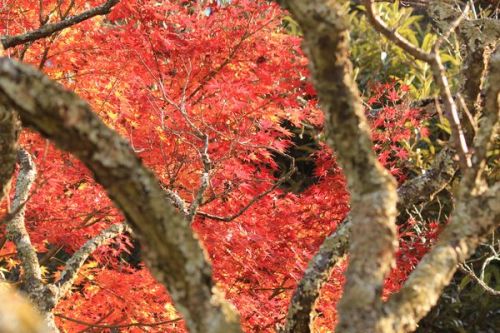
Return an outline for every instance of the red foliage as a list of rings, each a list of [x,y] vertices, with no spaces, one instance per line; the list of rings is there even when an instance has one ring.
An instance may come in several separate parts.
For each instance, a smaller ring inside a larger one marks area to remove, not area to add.
[[[281,25],[282,13],[275,4],[246,0],[232,1],[230,5],[220,6],[212,2],[209,11],[196,1],[121,1],[107,18],[97,17],[29,46],[25,51],[23,45],[9,51],[13,58],[24,53],[24,61],[40,66],[51,77],[86,99],[106,123],[128,139],[131,145],[167,188],[177,191],[188,202],[192,202],[199,185],[202,166],[198,151],[204,143],[195,136],[198,129],[209,136],[209,153],[213,166],[210,183],[201,210],[214,215],[229,216],[238,211],[256,196],[274,185],[277,167],[272,152],[284,152],[292,143],[292,132],[280,124],[285,119],[299,127],[306,122],[320,128],[323,121],[311,84],[307,82],[307,61],[300,49],[300,39],[286,33]],[[214,278],[241,313],[243,324],[247,332],[272,332],[285,315],[290,297],[308,262],[326,236],[332,232],[348,212],[348,195],[343,177],[329,149],[320,143],[320,150],[314,154],[318,181],[299,195],[276,189],[257,202],[237,219],[226,223],[198,216],[193,226],[209,253],[214,269]],[[69,255],[105,227],[124,219],[90,175],[75,158],[59,151],[39,136],[27,131],[22,136],[21,145],[34,155],[39,171],[39,177],[29,204],[26,221],[33,241],[42,253],[47,246],[61,246]],[[124,260],[123,249],[129,249],[127,237],[122,237],[95,253],[83,269],[72,293],[57,306],[56,312],[81,321],[115,324],[158,322],[178,318],[168,296],[143,267],[133,267]],[[392,84],[374,86],[369,104],[378,111],[370,113],[376,152],[381,160],[401,182],[406,171],[401,162],[409,154],[399,142],[410,138],[422,119],[417,110],[409,108],[399,94],[405,89]],[[38,2],[6,0],[0,6],[0,35],[19,33],[39,26]],[[340,296],[343,280],[341,264],[336,270],[323,292],[316,324],[319,333],[336,325],[334,305]],[[400,264],[387,283],[387,292],[396,290],[427,248],[426,242],[403,239],[398,258]],[[9,242],[0,251],[2,268],[15,265],[12,246]],[[50,22],[59,20],[56,0],[43,1],[43,15],[49,15]],[[86,326],[60,318],[58,323],[64,332],[77,332]],[[158,332],[183,332],[182,321],[151,328]],[[102,2],[77,0],[71,14]],[[57,278],[60,267],[49,273],[48,279]],[[139,332],[139,328],[129,327],[122,331]]]

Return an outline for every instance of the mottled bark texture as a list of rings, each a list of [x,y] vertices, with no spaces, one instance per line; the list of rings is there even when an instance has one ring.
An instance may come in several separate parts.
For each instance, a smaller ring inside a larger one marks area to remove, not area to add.
[[[18,146],[17,141],[21,128],[17,113],[8,111],[0,102],[0,203],[4,197],[9,197],[11,178],[18,158],[20,163],[20,169],[12,206],[8,206],[10,213],[2,222],[6,222],[8,237],[15,242],[20,259],[23,260],[22,265],[25,272],[24,277],[24,290],[34,287],[34,300],[40,300],[39,296],[44,293],[44,288],[40,282],[41,273],[39,268],[37,258],[24,225],[24,215],[25,205],[36,171],[29,155],[22,151],[18,152]],[[0,273],[0,299],[9,301],[0,303],[0,330],[4,333],[15,333],[19,332],[34,333],[47,333],[55,327],[54,320],[44,321],[29,302],[9,287]]]
[[[321,288],[328,280],[334,268],[344,257],[348,249],[351,230],[351,221],[347,217],[337,228],[334,232],[325,239],[318,251],[309,262],[308,266],[293,295],[289,306],[284,328],[281,331],[281,333],[308,333],[312,332],[312,326],[315,315],[314,310],[320,295]]]
[[[465,19],[457,28],[457,32],[462,44],[461,52],[463,59],[460,77],[461,86],[460,93],[464,98],[466,110],[473,119],[473,123],[477,115],[481,110],[483,106],[482,94],[486,77],[488,70],[488,65],[491,54],[500,39],[500,21],[495,19],[487,18]],[[445,1],[431,1],[427,9],[428,14],[433,20],[437,26],[446,31],[449,24],[457,15],[456,2],[447,0]],[[474,132],[474,126],[465,114],[461,114],[468,141],[470,144],[475,133]]]
[[[17,152],[17,140],[21,129],[20,122],[16,113],[10,112],[6,112],[3,105],[0,104],[0,153],[2,157],[0,165],[0,203],[4,197],[8,195],[10,186],[10,181],[15,168]]]
[[[344,257],[348,250],[351,226],[349,215],[331,235],[326,238],[318,251],[310,261],[307,268],[292,297],[283,333],[312,333],[312,323],[314,319],[314,312],[315,305],[319,298],[322,286],[326,283],[333,269]],[[399,199],[397,206],[400,213],[413,206],[430,200],[447,186],[452,179],[458,168],[457,164],[453,159],[454,153],[452,149],[446,147],[436,157],[431,167],[422,175],[409,180],[399,187],[397,191]]]
[[[60,279],[55,284],[58,288],[58,292],[56,297],[56,301],[64,297],[71,288],[75,280],[76,280],[78,271],[83,265],[89,256],[99,247],[108,241],[127,231],[130,231],[129,227],[123,223],[115,224],[102,231],[100,234],[87,241],[67,262],[61,274]]]
[[[328,120],[335,149],[348,178],[350,190],[355,194],[351,208],[352,225],[347,224],[339,227],[338,233],[329,237],[311,262],[290,306],[285,332],[309,332],[310,313],[321,283],[329,274],[328,270],[337,262],[349,242],[348,232],[352,230],[351,255],[357,262],[351,262],[347,272],[347,284],[339,306],[340,320],[337,330],[341,332],[406,332],[414,329],[416,324],[435,302],[456,268],[456,264],[471,254],[480,238],[498,221],[498,184],[488,190],[481,179],[481,171],[485,162],[486,147],[497,123],[498,108],[486,105],[491,110],[481,123],[480,133],[488,132],[489,136],[479,135],[474,146],[474,158],[466,164],[468,168],[462,182],[457,208],[453,214],[453,220],[436,249],[429,254],[412,276],[406,287],[386,304],[380,303],[380,279],[387,270],[383,265],[391,262],[391,248],[393,241],[388,221],[392,220],[390,204],[384,207],[384,201],[391,198],[389,189],[379,197],[379,207],[372,200],[367,200],[363,208],[357,200],[367,198],[366,194],[375,193],[378,186],[386,184],[364,178],[384,179],[378,173],[372,173],[377,167],[370,161],[369,152],[360,147],[370,147],[359,134],[364,131],[364,125],[352,126],[348,113],[358,115],[358,97],[350,76],[350,63],[346,60],[347,50],[346,23],[339,2],[325,0],[308,2],[290,1],[280,1],[284,6],[292,12],[304,31],[304,46],[311,63],[313,79]],[[435,167],[443,169],[444,173],[429,172],[418,178],[407,183],[398,191],[401,201],[398,208],[417,203],[439,192],[450,180],[456,170],[452,149],[448,148],[436,158]],[[457,108],[449,90],[443,67],[437,54],[440,41],[431,53],[426,53],[410,44],[379,21],[375,21],[372,13],[371,21],[393,41],[415,57],[433,65],[434,74],[442,91],[442,99],[449,114],[455,121],[454,134],[461,131]],[[475,98],[483,85],[482,78],[474,80],[463,85],[473,87],[477,91],[466,95],[466,99]],[[363,164],[368,166],[364,175],[358,174],[357,163],[365,157]],[[461,22],[455,11],[453,15],[452,29]],[[490,87],[497,84],[493,78],[495,70],[490,75]],[[462,141],[458,148],[468,152]],[[356,157],[349,154],[348,149],[353,153],[365,155]],[[373,236],[373,243],[363,242]],[[481,71],[483,76],[486,69],[483,63]],[[362,218],[372,217],[370,223]],[[422,187],[427,182],[433,186]],[[490,91],[489,96],[496,95]],[[431,287],[424,291],[427,285]]]
[[[42,276],[40,267],[35,249],[32,244],[27,230],[25,226],[25,214],[26,206],[32,185],[35,180],[37,172],[31,157],[26,151],[20,150],[18,153],[18,160],[20,167],[19,174],[16,181],[15,194],[11,207],[12,215],[7,220],[6,230],[8,239],[12,241],[16,246],[16,250],[23,269],[23,289],[28,290],[32,290],[43,289]]]
[[[126,141],[105,125],[92,111],[88,104],[47,77],[30,67],[18,63],[4,57],[0,62],[0,104],[5,106],[3,113],[17,111],[24,125],[29,126],[57,144],[60,148],[74,154],[92,171],[96,180],[104,187],[115,204],[122,212],[145,248],[145,259],[156,278],[167,287],[177,308],[183,316],[191,333],[204,332],[239,332],[240,328],[237,315],[231,306],[222,299],[213,299],[212,292],[214,287],[211,275],[211,268],[195,234],[185,220],[167,200],[156,178],[142,163]],[[0,113],[0,119],[6,116]]]
[[[54,298],[54,288],[43,284],[41,269],[38,259],[36,250],[33,246],[28,232],[25,226],[25,211],[31,188],[35,180],[37,174],[35,165],[30,155],[25,150],[19,150],[17,158],[20,167],[18,176],[16,182],[15,193],[11,208],[11,216],[8,216],[6,230],[8,239],[12,241],[15,245],[17,254],[23,270],[21,289],[28,297],[35,306],[44,316],[46,324],[51,332],[58,332],[58,330],[51,312],[55,305]]]
[[[332,146],[345,173],[351,197],[351,227],[350,260],[346,275],[346,284],[338,308],[340,317],[338,329],[343,332],[370,332],[378,318],[378,311],[381,307],[381,294],[384,280],[394,261],[394,254],[397,244],[395,219],[397,198],[395,181],[379,163],[373,151],[369,127],[365,117],[361,99],[353,79],[352,66],[349,59],[349,38],[347,14],[341,1],[291,1],[281,1],[300,24],[304,34],[304,48],[309,58],[313,81],[326,117],[328,143]],[[363,314],[363,320],[354,320],[359,314]]]
[[[71,287],[80,268],[91,253],[106,241],[117,236],[128,229],[124,224],[114,225],[90,240],[71,257],[63,271],[61,279],[54,284],[43,284],[42,279],[41,267],[38,259],[36,250],[31,243],[30,237],[26,229],[24,215],[29,196],[30,189],[36,177],[36,167],[30,155],[25,150],[18,150],[17,159],[20,166],[16,183],[14,199],[11,206],[10,213],[5,219],[7,236],[15,244],[17,254],[23,270],[21,289],[25,293],[42,316],[45,322],[43,329],[54,333],[59,331],[55,323],[53,311],[58,302],[67,292]],[[15,313],[22,305],[8,309],[0,307],[0,332],[7,332],[36,332],[31,328],[25,325],[36,325],[38,316],[34,316],[31,320],[26,321],[22,314]],[[9,297],[15,297],[14,292],[10,290]],[[25,304],[25,311],[34,311],[26,309],[31,305]],[[13,322],[4,325],[4,320]],[[0,154],[0,160],[4,157]],[[14,301],[21,298],[17,297]]]
[[[459,264],[470,256],[484,237],[500,224],[500,184],[496,184],[488,188],[485,180],[482,175],[485,165],[486,152],[495,136],[498,136],[499,127],[500,97],[500,49],[491,57],[487,96],[479,131],[474,142],[474,155],[472,159],[473,166],[465,171],[460,184],[456,207],[452,214],[450,224],[445,229],[441,235],[438,243],[422,260],[399,292],[391,297],[384,307],[380,314],[380,320],[372,332],[411,332],[416,328],[418,323],[437,301],[443,289],[450,281]]]
[[[39,28],[39,29],[15,36],[6,36],[0,37],[0,41],[4,49],[7,49],[19,45],[35,41],[36,40],[47,37],[56,32],[84,21],[95,16],[108,14],[111,10],[120,0],[109,0],[101,5],[88,10],[78,15],[68,17],[58,23],[46,24]]]
[[[486,151],[499,131],[500,93],[500,50],[497,49],[490,62],[490,70],[487,83],[489,87],[486,96],[486,102],[483,112],[483,119],[474,143],[475,154],[472,160],[473,166],[466,170],[460,184],[456,207],[452,214],[450,223],[441,234],[438,243],[422,260],[399,292],[391,297],[384,307],[376,332],[411,332],[416,328],[418,323],[437,301],[444,287],[449,284],[458,264],[462,262],[472,254],[482,239],[492,230],[500,225],[500,184],[496,184],[489,188],[482,175],[485,164]]]

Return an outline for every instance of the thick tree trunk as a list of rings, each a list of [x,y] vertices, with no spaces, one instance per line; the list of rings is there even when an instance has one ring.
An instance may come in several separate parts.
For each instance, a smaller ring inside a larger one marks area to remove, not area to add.
[[[9,194],[10,184],[16,161],[18,145],[17,141],[21,128],[17,113],[10,112],[6,112],[3,105],[0,104],[0,152],[2,155],[0,166],[0,201]]]
[[[353,79],[352,66],[349,59],[349,36],[347,14],[341,1],[291,1],[282,1],[296,18],[304,32],[304,47],[309,59],[314,84],[319,96],[320,103],[326,115],[328,142],[335,151],[346,176],[351,197],[351,219],[350,260],[346,275],[347,279],[343,294],[338,307],[340,318],[338,329],[343,332],[370,332],[378,318],[378,312],[381,307],[381,294],[384,280],[392,265],[397,244],[395,223],[397,194],[395,181],[381,165],[373,151],[369,128],[357,87]],[[363,313],[363,321],[354,319]]]

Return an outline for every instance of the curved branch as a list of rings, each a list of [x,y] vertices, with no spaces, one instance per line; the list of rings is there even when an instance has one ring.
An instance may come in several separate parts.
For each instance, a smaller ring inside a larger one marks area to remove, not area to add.
[[[73,255],[66,263],[60,278],[55,284],[58,288],[57,300],[63,298],[72,286],[77,277],[78,272],[88,258],[98,247],[103,245],[106,242],[129,230],[129,228],[124,222],[119,224],[115,224],[100,232],[101,233],[89,240],[77,251]]]
[[[380,319],[388,329],[384,332],[412,332],[417,326],[419,320],[424,317],[439,298],[444,287],[449,284],[459,264],[472,254],[482,239],[494,226],[499,224],[500,218],[500,205],[498,199],[500,195],[500,184],[498,184],[479,196],[468,196],[466,201],[460,200],[451,218],[451,223],[440,236],[440,240],[432,250],[422,260],[399,292],[393,295],[384,308],[383,315]]]
[[[348,216],[337,228],[333,233],[326,238],[318,251],[310,261],[307,268],[292,297],[283,333],[311,333],[310,325],[312,320],[311,314],[320,295],[321,288],[327,281],[333,269],[346,254],[350,243],[351,220]],[[398,211],[402,212],[414,205],[431,200],[434,196],[445,188],[449,183],[458,169],[457,163],[453,161],[454,152],[449,148],[444,148],[436,157],[431,168],[422,175],[409,180],[398,188]]]
[[[293,294],[288,310],[285,325],[281,333],[312,333],[311,326],[313,318],[312,314],[319,297],[322,286],[328,281],[333,269],[344,257],[347,252],[350,243],[349,240],[351,232],[351,221],[347,217],[337,228],[335,231],[324,240],[318,251],[309,262],[302,278]]]
[[[56,23],[43,25],[39,29],[15,36],[4,36],[0,38],[0,42],[2,43],[4,49],[6,49],[47,37],[54,33],[89,19],[95,16],[108,14],[111,10],[120,0],[108,0],[103,4],[93,8],[75,16],[68,17],[61,21]]]
[[[191,332],[239,332],[240,329],[236,314],[228,304],[220,299],[216,306],[212,298],[212,290],[214,286],[211,276],[211,269],[197,238],[185,220],[165,198],[165,194],[154,175],[143,164],[127,143],[117,134],[106,126],[92,111],[89,105],[77,96],[32,68],[9,59],[0,59],[0,104],[4,104],[9,110],[18,112],[24,125],[30,126],[54,142],[61,148],[74,154],[92,171],[97,182],[104,187],[115,204],[124,214],[144,248],[146,262],[158,280],[167,287],[178,309],[182,314]]]
[[[466,274],[480,286],[484,291],[490,295],[495,296],[500,296],[500,290],[496,290],[491,287],[481,278],[476,275],[472,268],[469,267],[463,264],[460,264],[459,267],[460,271]]]
[[[453,98],[449,84],[445,72],[445,68],[442,62],[439,52],[440,46],[459,25],[465,18],[465,16],[469,9],[469,4],[468,2],[463,12],[449,25],[448,29],[434,44],[430,53],[426,52],[420,48],[412,44],[402,36],[395,30],[389,28],[378,16],[375,11],[373,0],[363,0],[366,10],[367,17],[374,28],[377,31],[416,59],[426,62],[431,67],[434,79],[440,90],[441,97],[442,97],[447,117],[454,130],[452,134],[464,169],[471,167],[472,165],[469,149],[465,136],[456,104]]]
[[[246,204],[239,210],[233,214],[228,216],[219,216],[200,211],[197,212],[197,216],[199,216],[223,222],[228,222],[232,221],[237,218],[243,214],[251,207],[257,202],[275,190],[280,186],[288,179],[289,179],[292,174],[296,172],[295,162],[292,158],[292,165],[291,169],[268,189],[262,192],[255,196]]]
[[[500,46],[490,60],[489,87],[486,97],[486,103],[483,112],[483,119],[476,138],[474,148],[476,152],[473,166],[466,171],[459,187],[457,205],[451,217],[451,221],[440,236],[440,240],[432,250],[426,254],[399,292],[391,297],[385,306],[381,320],[388,328],[387,332],[408,332],[415,329],[419,320],[425,316],[438,299],[443,289],[450,281],[459,264],[472,255],[484,236],[493,229],[500,226],[500,182],[488,188],[482,173],[486,163],[486,152],[491,143],[498,134],[500,126]]]
[[[24,216],[27,202],[29,198],[30,189],[35,180],[37,174],[35,165],[30,155],[23,149],[18,152],[18,160],[20,168],[16,183],[15,194],[11,209],[11,213],[7,221],[6,229],[8,238],[13,241],[16,247],[16,251],[23,269],[23,280],[22,289],[40,312],[44,315],[47,326],[54,332],[58,331],[50,311],[54,308],[54,296],[52,288],[45,286],[42,281],[42,273],[36,250],[32,244],[28,231],[26,229]]]
[[[10,209],[16,213],[8,220],[6,229],[8,238],[13,241],[24,272],[24,288],[27,293],[33,300],[37,299],[36,295],[43,290],[42,275],[36,251],[32,244],[27,230],[25,224],[25,204],[28,199],[29,192],[37,174],[35,165],[30,155],[24,150],[18,151],[18,158],[20,169],[16,184],[14,200]]]
[[[299,23],[304,33],[304,46],[309,59],[313,82],[326,117],[328,143],[332,146],[345,173],[351,197],[351,230],[350,261],[346,274],[347,280],[342,298],[338,306],[340,316],[339,329],[343,332],[370,332],[375,323],[376,311],[381,305],[381,292],[385,277],[392,265],[397,244],[397,236],[395,220],[397,214],[396,205],[396,182],[378,161],[372,149],[371,135],[357,87],[353,79],[352,66],[349,59],[349,36],[347,14],[341,2],[321,0],[309,1],[289,0],[283,2]],[[360,313],[364,314],[365,321],[351,320]]]

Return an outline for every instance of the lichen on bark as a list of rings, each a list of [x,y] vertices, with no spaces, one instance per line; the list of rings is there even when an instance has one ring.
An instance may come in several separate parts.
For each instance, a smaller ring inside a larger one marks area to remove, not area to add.
[[[3,57],[0,61],[0,103],[6,107],[0,117],[4,117],[5,112],[18,112],[24,125],[31,127],[55,143],[59,147],[74,154],[93,172],[95,178],[106,190],[117,207],[121,209],[144,248],[146,262],[158,280],[166,286],[192,333],[203,332],[212,333],[241,332],[236,313],[230,320],[223,313],[220,305],[212,305],[212,287],[211,268],[196,236],[181,214],[165,199],[165,194],[154,175],[143,164],[128,144],[118,135],[104,124],[92,111],[88,104],[75,95],[32,68]]]

